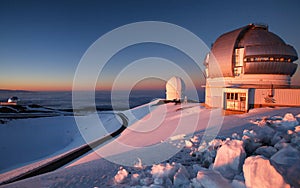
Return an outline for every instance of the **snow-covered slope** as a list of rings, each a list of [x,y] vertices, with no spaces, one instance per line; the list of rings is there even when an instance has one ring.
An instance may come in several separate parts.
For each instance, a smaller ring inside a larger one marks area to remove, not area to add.
[[[297,187],[299,168],[290,168],[291,162],[288,153],[292,153],[293,164],[298,164],[299,128],[296,123],[300,120],[296,115],[300,113],[300,108],[274,108],[255,109],[246,114],[234,115],[225,117],[218,136],[210,142],[201,142],[204,133],[213,133],[205,130],[209,122],[216,122],[214,118],[221,118],[217,116],[211,116],[212,109],[205,109],[197,104],[186,104],[186,106],[179,106],[171,104],[150,107],[146,106],[141,113],[137,108],[135,113],[141,115],[138,121],[129,118],[130,126],[118,138],[66,167],[53,172],[11,184],[6,187],[128,187],[132,186],[139,187],[143,186],[156,187],[236,187],[255,186],[258,181],[270,188],[268,177],[264,176],[261,169],[255,168],[255,164],[262,164],[265,170],[272,173],[272,178],[276,180],[271,186],[279,185],[288,188],[291,184]],[[166,154],[178,151],[168,158]],[[260,178],[251,181],[248,177],[256,177]],[[160,150],[154,147],[161,144]],[[144,118],[141,114],[147,114]],[[176,151],[169,148],[177,148]],[[257,157],[248,157],[252,155]]]
[[[91,139],[95,139],[103,137],[107,133],[105,132],[100,132],[98,127],[93,125],[87,124],[83,127],[77,127],[73,116],[58,116],[54,117],[37,118],[19,119],[12,120],[0,126],[0,149],[1,155],[0,168],[0,172],[3,173],[10,170],[39,161],[51,158],[85,144],[85,142],[78,130],[90,133]],[[113,113],[100,113],[99,117],[106,127],[107,132],[112,132],[119,128],[121,125]],[[88,119],[89,115],[85,116],[80,116],[81,119]],[[0,181],[2,178],[3,174],[0,175]]]

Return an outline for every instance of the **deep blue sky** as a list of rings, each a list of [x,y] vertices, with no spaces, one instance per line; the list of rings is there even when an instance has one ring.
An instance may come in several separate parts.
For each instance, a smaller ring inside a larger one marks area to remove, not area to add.
[[[84,53],[92,43],[104,34],[120,26],[134,22],[143,21],[161,21],[173,23],[185,28],[196,34],[209,46],[223,33],[251,23],[263,22],[269,24],[269,30],[277,34],[294,47],[300,54],[300,15],[299,11],[300,1],[262,1],[176,1],[139,0],[135,1],[91,1],[77,0],[63,1],[43,0],[39,1],[19,0],[0,0],[0,22],[1,26],[0,33],[0,89],[34,89],[51,90],[70,89],[76,67]],[[133,51],[125,54],[126,58],[131,55],[142,58],[142,53],[145,57],[158,53],[157,47],[149,45],[136,51],[145,51],[136,56]],[[112,70],[112,75],[117,74],[120,61],[116,60],[114,68],[107,71],[106,76]],[[165,55],[157,54],[168,58],[172,57],[172,50],[167,49]],[[187,57],[176,54],[178,63]],[[299,80],[299,70],[295,79]],[[128,61],[133,58],[127,58]]]

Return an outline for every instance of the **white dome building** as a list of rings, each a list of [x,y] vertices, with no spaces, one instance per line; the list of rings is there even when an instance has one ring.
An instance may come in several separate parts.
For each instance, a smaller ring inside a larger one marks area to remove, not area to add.
[[[168,80],[168,81],[166,85],[166,100],[175,100],[180,101],[178,100],[183,100],[185,96],[185,84],[183,80],[179,77],[175,76]]]
[[[12,96],[14,97],[10,97],[7,102],[10,103],[17,103],[19,101],[18,97]]]

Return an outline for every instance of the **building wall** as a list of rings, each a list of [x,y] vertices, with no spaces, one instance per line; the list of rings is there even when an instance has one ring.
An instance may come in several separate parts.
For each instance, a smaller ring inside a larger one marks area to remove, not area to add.
[[[300,106],[300,89],[255,89],[254,94],[254,107],[267,106]]]
[[[223,88],[221,87],[208,87],[207,85],[206,90],[206,96],[205,101],[206,105],[210,106],[211,107],[221,108],[222,107],[223,95]]]

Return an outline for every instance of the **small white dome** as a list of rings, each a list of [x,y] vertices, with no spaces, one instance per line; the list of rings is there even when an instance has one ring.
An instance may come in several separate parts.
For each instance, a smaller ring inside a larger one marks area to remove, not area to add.
[[[19,101],[18,97],[11,97],[8,99],[8,103],[15,103]]]
[[[166,87],[166,99],[169,100],[182,100],[184,98],[185,88],[185,84],[183,80],[180,77],[174,76],[167,82]]]

